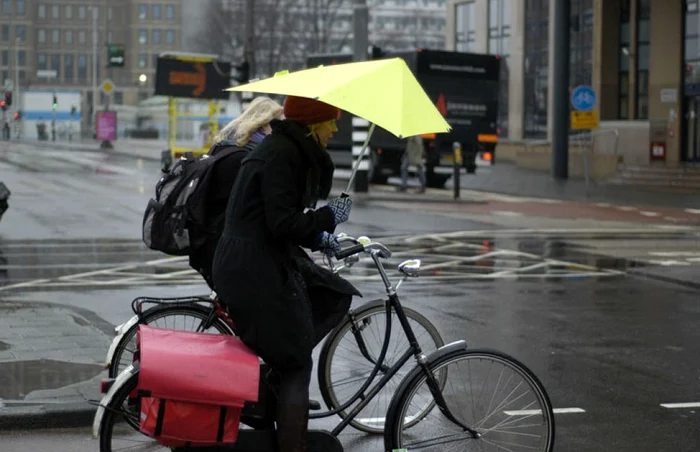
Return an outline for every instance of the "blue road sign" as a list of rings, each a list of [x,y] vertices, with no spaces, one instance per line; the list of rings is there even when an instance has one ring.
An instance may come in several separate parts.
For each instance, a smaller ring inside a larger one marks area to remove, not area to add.
[[[596,100],[596,96],[595,92],[592,87],[585,85],[578,85],[573,91],[571,95],[571,102],[574,109],[578,111],[590,111],[594,108]]]

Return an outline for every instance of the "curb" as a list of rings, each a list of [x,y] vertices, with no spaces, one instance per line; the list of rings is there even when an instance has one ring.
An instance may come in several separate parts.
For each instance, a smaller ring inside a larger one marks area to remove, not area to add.
[[[103,153],[111,155],[115,155],[133,158],[141,158],[147,160],[157,161],[160,162],[160,155],[156,156],[152,156],[148,154],[142,155],[132,153],[124,151],[117,150],[113,148],[111,149],[100,149],[97,143],[95,148],[89,147],[76,147],[65,143],[61,143],[57,145],[52,143],[52,147],[59,149],[69,150],[79,152],[99,153]]]
[[[700,290],[700,282],[696,282],[685,279],[678,278],[664,275],[647,272],[643,270],[631,269],[633,270],[628,270],[628,275],[629,274],[653,280],[665,282],[682,286],[697,290]]]
[[[72,428],[87,427],[92,425],[94,419],[96,408],[84,402],[75,402],[71,403],[61,403],[49,405],[44,405],[40,407],[33,407],[24,412],[14,413],[6,413],[0,407],[0,431],[7,430],[28,430],[62,428]]]

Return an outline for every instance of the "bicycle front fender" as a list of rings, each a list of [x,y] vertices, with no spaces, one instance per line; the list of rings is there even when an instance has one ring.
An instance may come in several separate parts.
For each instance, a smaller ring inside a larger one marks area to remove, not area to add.
[[[137,314],[130,319],[126,322],[116,327],[115,330],[117,334],[110,345],[106,356],[105,363],[105,368],[109,368],[111,366],[113,358],[117,348],[125,334],[133,327],[139,323],[140,318]]]
[[[93,422],[92,434],[94,439],[98,438],[103,417],[106,409],[105,407],[109,405],[115,394],[129,379],[137,370],[133,364],[127,367],[123,372],[119,374],[110,388],[101,400],[97,408]]]

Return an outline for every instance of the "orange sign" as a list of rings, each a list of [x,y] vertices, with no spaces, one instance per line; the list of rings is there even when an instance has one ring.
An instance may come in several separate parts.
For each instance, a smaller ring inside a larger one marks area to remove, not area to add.
[[[193,65],[196,72],[190,72],[174,71],[169,73],[169,83],[173,86],[193,86],[195,87],[192,93],[193,96],[198,97],[203,93],[206,88],[206,73],[205,69],[201,63],[197,63]]]

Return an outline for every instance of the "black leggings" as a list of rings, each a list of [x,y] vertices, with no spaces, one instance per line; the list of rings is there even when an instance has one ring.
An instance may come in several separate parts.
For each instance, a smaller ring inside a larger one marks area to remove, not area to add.
[[[309,409],[309,388],[313,364],[310,356],[307,365],[301,368],[287,369],[276,369],[279,375],[280,381],[276,418],[279,452],[307,452],[307,440]],[[323,287],[311,287],[307,289],[312,308],[315,337],[314,346],[319,344],[328,333],[343,320],[350,307],[352,296],[341,294]]]

